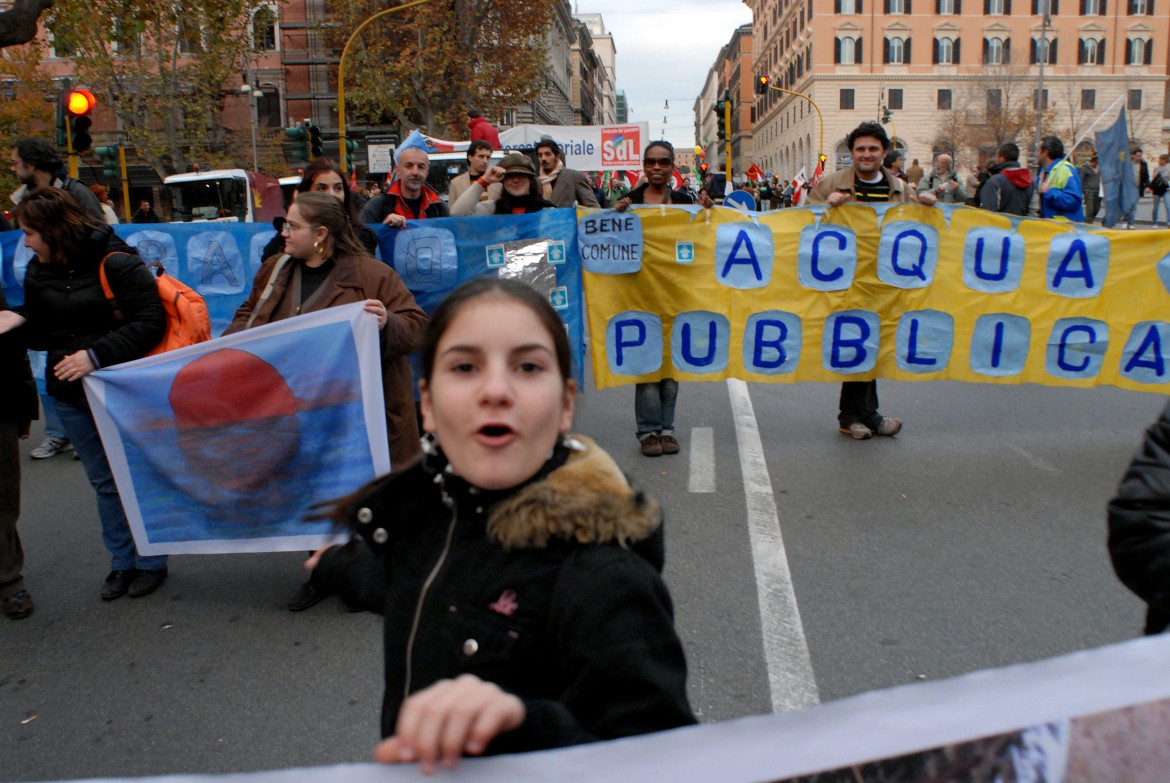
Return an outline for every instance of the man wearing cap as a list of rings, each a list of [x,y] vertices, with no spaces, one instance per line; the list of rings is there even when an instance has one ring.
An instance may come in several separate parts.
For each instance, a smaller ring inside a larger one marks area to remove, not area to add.
[[[394,170],[395,179],[385,193],[370,200],[359,214],[363,223],[383,223],[392,227],[403,227],[408,219],[421,219],[449,216],[448,207],[434,190],[425,184],[430,165],[426,143],[419,131],[413,131],[397,151]]]
[[[452,216],[516,214],[527,214],[556,206],[541,196],[534,164],[523,153],[511,153],[502,160],[500,165],[492,167],[474,182],[451,207]],[[497,198],[480,199],[494,187],[502,188]]]
[[[572,207],[578,204],[588,207],[600,207],[595,194],[587,179],[581,172],[565,168],[558,142],[548,137],[543,137],[535,147],[541,170],[539,176],[542,197],[552,202],[558,207]]]
[[[472,183],[486,173],[491,165],[491,160],[493,148],[489,142],[482,140],[473,140],[467,150],[468,171],[454,178],[450,181],[448,193],[448,205],[453,205]],[[498,198],[502,189],[498,183],[489,188],[484,197],[494,200]]]

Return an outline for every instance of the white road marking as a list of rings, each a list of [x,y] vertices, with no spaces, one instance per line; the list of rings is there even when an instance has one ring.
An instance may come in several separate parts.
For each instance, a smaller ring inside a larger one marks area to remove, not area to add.
[[[712,493],[716,492],[714,442],[714,430],[710,427],[696,427],[691,430],[690,440],[689,475],[688,491],[692,493]]]
[[[757,422],[746,382],[730,378],[727,382],[735,425],[747,507],[748,525],[756,579],[765,660],[769,678],[773,711],[778,712],[802,709],[819,703],[819,695],[806,638],[800,616],[779,523],[778,513],[765,460]]]

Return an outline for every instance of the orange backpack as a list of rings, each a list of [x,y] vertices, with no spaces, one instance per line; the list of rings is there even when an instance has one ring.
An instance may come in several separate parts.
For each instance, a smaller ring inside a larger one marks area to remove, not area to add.
[[[200,294],[177,279],[166,274],[161,262],[153,262],[148,265],[155,273],[159,295],[165,310],[167,319],[166,333],[160,343],[146,355],[153,355],[202,342],[211,339],[211,324],[206,302]],[[123,315],[108,282],[105,270],[105,262],[119,251],[104,256],[99,268],[100,280],[104,294],[113,308],[117,320],[123,320]]]

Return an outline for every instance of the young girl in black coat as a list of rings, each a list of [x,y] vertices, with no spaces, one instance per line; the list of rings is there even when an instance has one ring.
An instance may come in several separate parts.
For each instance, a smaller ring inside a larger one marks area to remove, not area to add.
[[[376,481],[340,502],[333,515],[351,525],[366,545],[330,549],[308,561],[318,579],[381,609],[385,617],[385,689],[379,761],[419,763],[424,772],[455,763],[460,756],[545,749],[668,729],[695,723],[686,695],[685,658],[673,625],[672,602],[660,575],[663,559],[660,508],[631,488],[611,458],[589,439],[569,435],[576,391],[564,326],[544,297],[523,283],[486,277],[458,288],[433,314],[422,350],[421,406],[426,436],[422,461],[403,472]]]

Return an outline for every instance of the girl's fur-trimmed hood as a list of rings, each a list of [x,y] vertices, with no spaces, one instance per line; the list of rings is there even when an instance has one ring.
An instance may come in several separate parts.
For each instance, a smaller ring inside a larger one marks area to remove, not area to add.
[[[487,524],[489,535],[507,548],[543,548],[554,538],[586,544],[618,543],[625,548],[649,538],[661,525],[661,510],[656,502],[631,486],[614,460],[592,440],[583,436],[573,435],[565,439],[570,451],[567,461],[544,478],[525,487],[492,508]]]

